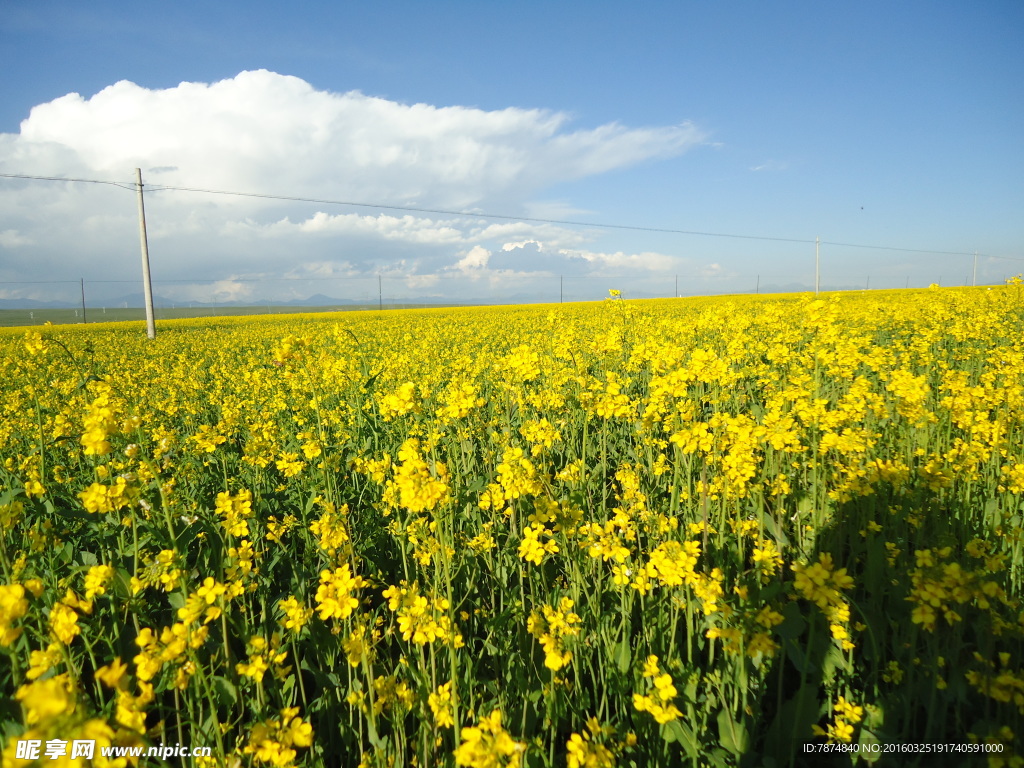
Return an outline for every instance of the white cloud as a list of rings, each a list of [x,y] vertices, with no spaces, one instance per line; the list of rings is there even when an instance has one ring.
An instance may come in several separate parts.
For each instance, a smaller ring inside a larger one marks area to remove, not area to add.
[[[295,266],[283,276],[287,279],[332,279],[356,276],[359,272],[351,263],[343,261],[310,261]]]
[[[440,279],[440,276],[433,274],[411,274],[403,277],[403,282],[406,288],[414,290],[428,288],[436,286]]]
[[[256,284],[252,282],[240,282],[234,277],[200,286],[183,286],[176,290],[169,292],[165,289],[162,293],[178,301],[230,302],[256,298],[254,295]]]
[[[571,259],[578,259],[600,268],[613,268],[628,269],[634,271],[641,270],[651,272],[668,272],[679,267],[679,258],[655,252],[625,253],[621,251],[613,253],[605,253],[586,251],[563,250],[558,251]]]
[[[707,263],[699,268],[698,273],[705,280],[718,282],[738,276],[733,270],[726,270],[720,263]]]
[[[473,231],[472,237],[482,240],[503,240],[509,244],[517,242],[521,244],[530,243],[544,243],[546,247],[555,249],[576,247],[593,240],[596,236],[593,230],[576,230],[552,224],[529,222],[505,222],[498,224],[492,224]]]
[[[355,236],[386,240],[398,240],[410,243],[429,244],[457,244],[466,241],[463,232],[456,226],[457,222],[436,222],[427,218],[419,218],[409,215],[398,217],[382,214],[376,216],[353,214],[330,215],[324,212],[317,212],[311,217],[295,223],[287,217],[275,222],[264,224],[251,219],[227,222],[220,232],[226,236],[273,238],[292,238],[303,235],[324,237]]]
[[[782,161],[772,160],[768,160],[764,162],[749,168],[749,170],[753,172],[772,171],[782,171],[788,169],[788,163]]]
[[[498,273],[507,268],[491,259],[514,243],[536,246],[514,272],[549,272],[550,265],[566,262],[565,250],[592,249],[601,232],[551,223],[487,220],[472,216],[361,208],[334,210],[291,201],[159,189],[168,186],[263,193],[430,209],[545,214],[552,218],[585,213],[566,200],[535,202],[536,195],[557,184],[680,154],[705,139],[691,124],[632,128],[616,123],[574,130],[565,112],[516,108],[485,110],[472,107],[401,103],[357,92],[337,93],[320,90],[298,78],[258,69],[215,83],[183,83],[167,89],[150,89],[122,80],[87,98],[73,93],[34,107],[17,134],[0,134],[0,171],[132,182],[136,166],[143,169],[154,280],[194,279],[221,300],[261,295],[249,282],[212,283],[226,276],[319,276],[336,281],[348,276],[411,275],[422,285],[428,273]],[[114,279],[137,274],[138,246],[134,191],[109,186],[5,180],[0,187],[0,248],[6,249],[3,273],[31,277]],[[658,255],[584,252],[583,267],[633,266],[647,270]]]
[[[32,240],[22,235],[16,229],[10,229],[0,232],[0,247],[7,248],[14,248],[31,244]]]
[[[452,269],[474,278],[478,276],[482,270],[486,269],[491,256],[491,252],[482,246],[476,245],[462,256]]]
[[[531,239],[515,242],[507,242],[503,244],[501,250],[506,252],[524,248],[528,245],[532,245],[536,247],[538,251],[544,251],[544,244],[540,241]]]
[[[88,98],[72,93],[32,109],[16,141],[20,150],[71,152],[84,167],[124,179],[134,167],[158,169],[157,180],[162,184],[336,197],[361,202],[467,207],[496,198],[522,197],[549,184],[629,166],[645,160],[678,154],[704,138],[691,124],[633,129],[614,124],[567,132],[568,115],[544,110],[515,108],[487,111],[470,107],[399,103],[353,91],[341,94],[317,90],[301,79],[258,69],[213,84],[183,83],[171,89],[151,90],[123,80]]]
[[[578,276],[585,274],[596,276],[612,273],[624,273],[640,277],[653,274],[670,274],[688,266],[688,259],[651,251],[632,253],[620,251],[609,253],[580,249],[558,248],[549,243],[534,239],[525,240],[505,242],[496,257],[489,265],[494,270],[507,269],[548,274],[567,274]]]

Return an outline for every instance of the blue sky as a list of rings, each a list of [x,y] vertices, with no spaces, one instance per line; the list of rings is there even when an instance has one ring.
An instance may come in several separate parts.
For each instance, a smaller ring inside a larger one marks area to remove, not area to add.
[[[341,298],[375,292],[381,274],[394,296],[557,297],[559,274],[569,298],[597,298],[615,285],[638,295],[682,293],[715,293],[813,285],[814,243],[697,236],[249,199],[155,190],[158,184],[702,232],[822,241],[822,285],[848,288],[962,283],[972,275],[973,257],[844,247],[843,243],[980,254],[978,282],[996,282],[1023,269],[1024,212],[1024,3],[1006,2],[460,3],[92,3],[6,1],[0,5],[0,173],[131,180],[135,166],[144,169],[156,292],[181,300],[268,298],[323,293]],[[65,287],[10,282],[85,278],[96,295],[127,293],[124,285],[99,281],[135,278],[139,270],[133,195],[116,187],[2,179],[0,188],[0,298],[57,293]]]

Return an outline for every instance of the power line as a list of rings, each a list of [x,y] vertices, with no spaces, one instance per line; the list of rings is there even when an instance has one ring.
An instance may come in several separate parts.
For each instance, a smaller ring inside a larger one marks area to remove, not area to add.
[[[405,282],[426,279],[433,280],[465,280],[464,275],[432,273],[384,274],[371,274],[328,277],[322,276],[300,277],[221,277],[217,278],[201,277],[182,279],[154,279],[153,284],[168,285],[176,284],[193,286],[199,284],[240,283],[323,282],[342,282],[379,281]],[[583,275],[543,273],[531,273],[531,277],[541,280],[559,278],[566,280],[618,280],[669,281],[681,273],[669,271],[641,274],[617,274]],[[84,279],[72,280],[11,281],[0,279],[0,285],[44,284],[71,284],[78,286]],[[85,279],[85,285],[138,284],[137,280]],[[850,280],[863,279],[864,275],[852,273],[830,275],[830,280]],[[792,279],[792,273],[761,273],[760,278],[783,279]]]
[[[842,243],[822,240],[820,244],[844,247],[870,249],[904,252],[936,254],[941,255],[958,255],[973,256],[975,252],[960,252],[933,250],[917,249],[883,246],[860,244]],[[981,256],[986,254],[977,254]]]
[[[181,279],[153,279],[154,284],[238,283],[316,282],[337,281],[375,281],[381,278],[388,280],[406,281],[427,278],[431,280],[464,280],[466,275],[431,273],[390,274],[375,274],[328,277],[321,276],[299,277],[268,277],[258,278],[236,277]],[[567,280],[604,280],[627,279],[631,280],[666,279],[675,276],[676,272],[662,272],[643,275],[580,275],[565,274],[559,275]],[[138,280],[97,280],[85,279],[86,284],[136,284]],[[549,279],[558,275],[547,273],[536,273],[537,279]],[[65,282],[77,284],[81,281],[30,281],[44,283],[58,283]],[[0,280],[0,284],[15,284],[15,282]]]
[[[135,192],[135,186],[129,182],[120,182],[107,180],[87,179],[60,177],[53,177],[29,175],[0,173],[0,177],[31,180],[55,181],[85,183],[104,184],[115,186]]]
[[[549,224],[671,234],[807,244],[816,243],[811,239],[778,237],[639,226],[610,223],[554,219],[407,206],[403,206],[280,195],[164,185],[145,185],[149,191],[178,191],[328,205],[335,205],[419,213],[424,213]],[[975,256],[975,252],[961,252],[906,248],[866,244],[844,243],[821,240],[821,244],[845,247],[902,252],[965,256]],[[104,180],[71,178],[0,173],[0,177],[36,180],[107,184],[134,191],[138,188],[135,183]],[[1016,261],[1024,261],[1017,258],[976,254],[980,256]]]
[[[685,230],[605,223],[585,222],[510,215],[391,205],[277,195],[161,185],[148,188],[152,191],[163,191],[168,190],[204,193],[298,202],[359,207],[410,212],[474,217],[488,219],[497,219],[571,226],[594,227],[663,233],[802,243],[809,243],[813,240],[764,236],[758,236]]]
[[[297,202],[358,207],[420,213],[426,213],[540,223],[546,223],[570,226],[595,227],[663,233],[800,243],[810,243],[814,240],[765,236],[760,236],[661,228],[596,222],[586,222],[486,213],[369,203],[246,192],[160,185],[146,185],[147,191],[179,191]],[[129,186],[114,181],[36,176],[17,174],[0,174],[0,177],[54,181],[79,182],[109,184],[135,191],[135,185]]]

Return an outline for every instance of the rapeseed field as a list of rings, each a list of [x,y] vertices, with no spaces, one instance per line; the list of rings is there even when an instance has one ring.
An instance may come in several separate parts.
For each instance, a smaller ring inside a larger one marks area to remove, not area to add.
[[[112,754],[74,760],[60,745],[86,739],[103,746],[209,746],[211,756],[166,758],[162,764],[206,766],[387,766],[560,767],[874,764],[1024,765],[1024,508],[1024,298],[1019,280],[997,288],[643,301],[165,322],[152,342],[136,323],[3,331],[0,391],[0,731],[4,766],[161,764]],[[35,759],[18,744],[42,743]]]

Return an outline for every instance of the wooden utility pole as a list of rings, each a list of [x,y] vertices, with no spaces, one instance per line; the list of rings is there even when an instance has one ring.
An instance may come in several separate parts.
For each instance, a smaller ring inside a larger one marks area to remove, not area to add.
[[[141,169],[135,168],[139,218],[141,255],[143,276],[143,285],[147,325],[147,335],[149,339],[155,339],[156,334],[148,248]]]
[[[83,324],[86,324],[86,307],[84,285],[84,278],[81,278],[80,281],[81,288],[81,292],[82,312]]]
[[[972,286],[976,286],[978,255],[977,249],[974,253],[974,262],[973,275]]]
[[[820,287],[820,237],[816,236],[815,243],[816,247],[815,256],[815,295],[818,295]]]

